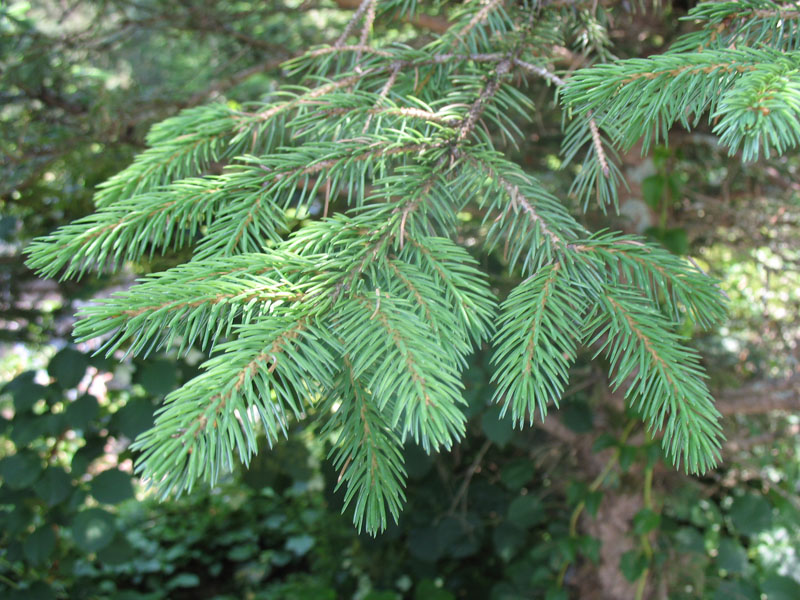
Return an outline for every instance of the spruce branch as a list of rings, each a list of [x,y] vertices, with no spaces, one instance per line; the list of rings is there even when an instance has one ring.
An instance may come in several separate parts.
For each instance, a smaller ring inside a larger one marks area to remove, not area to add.
[[[796,84],[794,74],[800,61],[795,52],[781,52],[767,48],[743,48],[684,53],[675,52],[644,59],[630,59],[577,71],[568,81],[561,92],[565,105],[584,115],[593,114],[598,126],[614,132],[614,143],[627,150],[641,138],[645,151],[652,143],[666,138],[670,127],[676,122],[690,129],[706,113],[716,122],[715,130],[733,154],[742,146],[743,160],[757,159],[759,148],[768,153],[771,146],[779,153],[798,144],[796,124]]]
[[[547,416],[547,406],[551,401],[557,406],[567,384],[569,366],[576,359],[577,343],[575,332],[582,329],[581,315],[586,311],[586,301],[574,292],[577,284],[560,262],[556,262],[542,268],[514,289],[502,305],[499,329],[493,341],[496,349],[492,361],[496,368],[492,381],[496,383],[494,401],[503,404],[503,415],[510,407],[513,420],[522,425],[526,420],[532,425],[537,409],[542,420]]]
[[[304,404],[316,400],[319,386],[330,386],[336,364],[330,351],[335,344],[325,330],[306,317],[296,318],[278,315],[271,316],[237,330],[238,337],[220,346],[220,354],[203,363],[204,372],[185,386],[168,395],[164,407],[158,414],[154,427],[139,437],[131,447],[142,452],[136,468],[146,482],[158,488],[161,496],[191,490],[196,481],[203,480],[213,485],[222,473],[232,468],[234,452],[245,466],[257,451],[257,428],[263,431],[271,445],[287,428],[287,411],[300,419]]]
[[[268,314],[273,307],[308,299],[301,284],[288,278],[299,280],[298,273],[316,273],[325,261],[320,256],[305,260],[291,255],[274,253],[270,255],[252,254],[190,262],[167,271],[148,276],[127,290],[90,305],[80,311],[74,334],[80,340],[101,336],[106,338],[101,347],[109,355],[129,342],[127,353],[145,355],[155,349],[168,348],[177,340],[179,353],[183,354],[196,344],[202,349],[212,350],[219,339],[230,336],[235,324],[246,325],[259,316]],[[306,287],[311,289],[314,277],[306,277]]]
[[[433,330],[418,317],[411,304],[403,299],[382,292],[377,296],[354,296],[338,309],[334,328],[344,341],[345,350],[352,359],[354,378],[365,379],[367,389],[372,390],[378,409],[391,406],[392,410],[390,421],[393,428],[399,427],[403,439],[410,436],[427,450],[437,450],[441,447],[450,448],[464,433],[464,415],[457,407],[464,402],[460,395],[461,384],[452,357],[452,350],[443,348]],[[353,350],[362,350],[354,355]]]
[[[323,406],[332,416],[325,425],[323,432],[339,430],[336,445],[332,448],[329,456],[333,461],[334,468],[339,471],[337,489],[344,484],[347,489],[344,500],[345,508],[355,501],[353,521],[360,532],[363,528],[373,536],[387,527],[389,515],[396,521],[399,517],[405,498],[404,489],[406,477],[401,451],[402,443],[385,416],[377,407],[371,395],[353,375],[352,365],[348,355],[343,355],[344,367]]]
[[[626,397],[645,419],[650,431],[663,429],[662,448],[677,467],[683,461],[686,472],[701,473],[711,468],[720,460],[721,432],[718,413],[706,385],[697,353],[683,344],[680,336],[673,332],[662,315],[636,291],[617,285],[607,288],[597,296],[599,309],[594,310],[586,330],[592,344],[600,343],[602,352],[610,361],[613,387],[627,385]]]
[[[645,243],[644,239],[608,232],[598,232],[589,238],[569,246],[570,250],[584,254],[591,260],[596,262],[596,268],[599,273],[605,273],[607,268],[611,269],[609,282],[620,281],[636,288],[676,322],[680,322],[682,309],[686,311],[692,320],[707,329],[721,322],[725,314],[725,303],[724,294],[715,280],[700,270],[696,265],[689,263],[659,247]]]
[[[783,4],[767,0],[745,0],[734,2],[703,2],[692,8],[684,19],[695,21],[702,26],[702,30],[682,35],[670,48],[674,51],[696,51],[708,48],[720,48],[746,46],[769,46],[787,51],[795,50],[800,47],[800,12],[796,4]]]

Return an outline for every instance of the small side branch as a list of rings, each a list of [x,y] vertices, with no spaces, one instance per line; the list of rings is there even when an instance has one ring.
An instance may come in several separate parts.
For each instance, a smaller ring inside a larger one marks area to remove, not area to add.
[[[373,17],[374,20],[374,6],[375,0],[363,0],[355,12],[335,44],[336,47],[343,46],[347,38],[350,34],[363,15],[372,7]]]
[[[482,9],[475,14],[468,24],[461,29],[457,34],[457,37],[462,40],[474,28],[485,21],[491,11],[495,9],[498,5],[502,3],[502,0],[489,0]]]
[[[558,86],[563,86],[566,82],[565,80],[544,68],[516,58],[511,62],[515,65],[529,72],[544,78]]]
[[[511,65],[511,61],[507,59],[499,63],[495,70],[495,74],[489,79],[478,97],[473,104],[464,120],[458,135],[457,141],[462,142],[472,131],[481,115],[484,111],[487,103],[498,91],[502,82],[502,76],[509,72]]]
[[[563,242],[558,235],[548,228],[544,220],[538,213],[533,205],[520,191],[519,187],[502,177],[489,165],[484,162],[473,157],[468,157],[468,162],[476,169],[485,173],[502,187],[509,196],[510,200],[507,209],[517,207],[527,214],[532,221],[539,226],[541,232],[549,238],[555,245],[559,245]]]
[[[591,133],[592,143],[598,158],[604,177],[608,178],[610,175],[610,170],[607,156],[603,147],[600,132],[595,120],[591,117],[591,113],[589,113],[589,125]]]

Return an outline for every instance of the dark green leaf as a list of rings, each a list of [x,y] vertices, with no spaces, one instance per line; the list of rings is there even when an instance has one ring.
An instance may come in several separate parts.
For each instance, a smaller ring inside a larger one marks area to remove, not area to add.
[[[22,447],[30,445],[35,439],[49,435],[52,429],[53,421],[54,416],[57,420],[57,416],[48,413],[41,415],[36,415],[30,412],[19,414],[13,421],[10,436],[11,439],[17,447]]]
[[[314,545],[315,541],[313,537],[303,534],[305,535],[293,536],[288,538],[285,545],[285,548],[293,553],[297,556],[304,556]]]
[[[31,524],[35,515],[29,507],[25,506],[16,506],[9,512],[0,512],[0,522],[2,525],[3,531],[9,534],[14,535],[21,533],[27,529]]]
[[[654,530],[659,526],[660,520],[660,515],[649,509],[643,507],[633,518],[634,533],[638,535],[646,534]]]
[[[78,513],[72,522],[72,529],[73,539],[78,547],[87,552],[96,552],[106,547],[114,537],[115,517],[110,513],[98,508],[91,508]]]
[[[130,475],[117,469],[109,469],[97,475],[91,480],[90,487],[90,493],[98,502],[108,504],[116,504],[133,497],[134,491]]]
[[[593,517],[596,516],[603,498],[603,492],[599,490],[595,490],[587,494],[585,498],[585,507],[588,514]]]
[[[759,600],[760,596],[757,589],[751,583],[744,581],[724,581],[718,586],[713,595],[712,600]]]
[[[635,446],[624,445],[620,447],[619,454],[619,461],[620,467],[623,471],[627,471],[636,461],[639,453],[639,448]]]
[[[648,562],[645,556],[637,550],[631,550],[624,553],[620,559],[620,570],[624,576],[628,581],[633,582],[637,580],[648,566]]]
[[[673,228],[665,231],[661,240],[665,247],[673,253],[682,256],[688,254],[689,250],[689,243],[687,231],[683,228]]]
[[[426,562],[435,562],[441,555],[441,548],[439,547],[437,535],[435,529],[428,527],[423,528],[416,528],[411,530],[408,537],[408,547],[411,554],[415,557]]]
[[[149,395],[161,398],[177,387],[177,370],[174,362],[166,359],[154,359],[146,362],[135,371],[134,381],[142,385]]]
[[[72,480],[69,474],[61,467],[49,467],[44,472],[42,476],[34,485],[34,489],[41,499],[42,498],[48,506],[52,506],[64,500],[69,494],[72,488]]]
[[[534,476],[535,472],[535,467],[532,461],[528,459],[515,459],[504,465],[501,471],[501,480],[508,489],[515,491],[530,483]]]
[[[25,540],[23,544],[23,552],[26,559],[34,565],[40,565],[46,562],[51,556],[55,549],[56,537],[52,527],[45,525],[37,529],[30,535]]]
[[[178,588],[193,588],[199,586],[201,582],[199,576],[193,573],[179,573],[169,579],[166,583],[165,587],[170,590]]]
[[[104,454],[105,438],[95,435],[86,438],[85,445],[76,452],[73,457],[71,463],[71,472],[73,477],[79,477],[85,473],[92,461]]]
[[[772,524],[772,506],[763,496],[752,494],[748,494],[734,499],[729,511],[729,515],[737,531],[746,535],[754,535],[769,528]]]
[[[655,210],[659,208],[664,195],[664,177],[658,173],[645,178],[642,182],[641,186],[643,199],[646,204],[651,208]]]
[[[10,600],[56,600],[57,597],[55,591],[46,583],[42,581],[35,581],[27,587],[10,591],[7,597]]]
[[[397,592],[382,590],[373,590],[365,596],[364,600],[400,600],[400,596]],[[315,595],[306,597],[298,600],[316,600],[318,593],[315,589]]]
[[[115,413],[112,422],[112,427],[129,439],[134,439],[141,433],[152,427],[154,420],[153,416],[155,408],[150,401],[142,398],[136,398],[128,400],[127,404]]]
[[[106,546],[101,554],[98,558],[103,563],[109,565],[120,565],[132,561],[137,555],[137,550],[130,544],[126,538],[120,535],[116,535],[111,543]]]
[[[686,255],[689,250],[689,245],[688,234],[684,228],[653,228],[646,229],[646,233],[659,242],[668,250],[674,254],[679,255]]]
[[[584,482],[578,481],[570,481],[567,487],[567,503],[570,505],[576,505],[580,502],[585,500],[586,495],[589,494],[588,487]]]
[[[793,578],[785,575],[771,574],[764,581],[761,585],[761,593],[766,594],[767,600],[797,600],[800,596],[800,584]]]
[[[703,537],[696,529],[689,527],[681,527],[675,534],[675,540],[677,548],[682,551],[688,552],[705,553],[705,546]]]
[[[11,489],[21,489],[30,485],[36,481],[40,475],[42,471],[41,459],[34,452],[27,450],[20,450],[15,454],[0,460],[0,476]]]
[[[658,462],[663,458],[663,450],[659,445],[655,444],[651,444],[646,447],[645,452],[647,459],[647,463],[646,467],[651,469],[655,467]]]
[[[493,533],[492,538],[496,553],[504,562],[509,562],[513,557],[524,545],[526,538],[526,534],[524,530],[514,524],[507,521],[502,521],[495,529]]]
[[[548,588],[544,600],[569,600],[569,595],[568,591],[563,587],[556,586]]]
[[[473,513],[468,513],[461,518],[449,517],[442,520],[437,526],[437,540],[445,555],[458,559],[474,555],[479,551],[481,540],[480,536],[483,526],[481,519]]]
[[[64,422],[66,426],[72,429],[84,431],[94,419],[96,419],[99,413],[99,404],[97,399],[93,396],[89,394],[84,394],[68,405],[64,414]]]
[[[47,387],[34,383],[35,372],[29,371],[23,373],[7,384],[3,389],[3,393],[9,393],[13,396],[15,412],[18,414],[25,412],[31,409],[37,401],[47,396]]]
[[[580,540],[580,552],[595,564],[598,564],[600,559],[601,542],[599,538],[587,535],[582,537]]]
[[[88,358],[82,353],[71,347],[66,347],[53,356],[48,366],[48,372],[58,383],[64,389],[70,389],[76,387],[83,377],[89,364]]]
[[[430,579],[424,579],[416,585],[414,593],[414,600],[455,600],[455,596],[450,592],[436,585],[434,581]]]
[[[597,453],[609,448],[616,446],[618,442],[617,438],[608,433],[602,433],[598,437],[593,444],[592,449],[593,452]]]
[[[527,528],[542,522],[545,518],[545,512],[542,504],[539,498],[531,495],[519,496],[513,500],[509,506],[507,517],[509,521],[522,528]]]
[[[577,433],[586,433],[593,430],[593,414],[591,409],[585,402],[573,401],[562,404],[559,414],[563,423],[570,429]]]
[[[743,573],[747,567],[748,561],[746,549],[737,540],[727,537],[723,537],[720,541],[718,552],[715,562],[716,567],[731,573]]]
[[[513,422],[509,414],[502,418],[500,418],[501,407],[497,406],[492,406],[484,414],[481,421],[482,425],[482,429],[487,438],[502,448],[511,440],[514,434],[513,426]]]

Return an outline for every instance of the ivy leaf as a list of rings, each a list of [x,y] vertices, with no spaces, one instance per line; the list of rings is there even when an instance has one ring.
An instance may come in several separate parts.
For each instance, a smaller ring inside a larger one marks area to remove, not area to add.
[[[35,375],[35,371],[28,371],[19,375],[5,386],[2,391],[4,393],[10,393],[14,401],[14,409],[17,414],[25,412],[30,410],[38,400],[45,398],[47,394],[47,387],[34,383],[33,379]]]
[[[733,581],[724,581],[718,586],[713,595],[712,600],[760,600],[760,595],[757,589],[749,582],[738,580]]]
[[[633,517],[633,529],[635,534],[640,535],[646,534],[654,530],[659,526],[661,516],[650,509],[643,508]]]
[[[299,557],[305,555],[314,545],[315,541],[313,537],[305,534],[302,535],[289,537],[286,542],[285,548],[294,554]]]
[[[646,558],[642,553],[637,550],[630,550],[622,555],[620,559],[620,570],[628,581],[635,582],[641,575],[647,567],[648,563]]]
[[[512,491],[516,491],[520,489],[533,479],[536,472],[535,467],[531,460],[525,458],[521,459],[516,459],[511,461],[502,468],[501,473],[501,480],[506,487]]]
[[[645,178],[642,182],[641,187],[643,199],[648,206],[655,210],[659,208],[664,194],[664,176],[657,174]]]
[[[525,531],[516,525],[508,521],[504,521],[495,528],[492,538],[496,553],[504,562],[509,562],[524,545],[526,537]]]
[[[545,518],[545,513],[544,508],[540,499],[531,495],[519,496],[512,501],[507,512],[507,520],[523,528],[528,528],[542,522]]]
[[[451,592],[436,585],[436,584],[433,580],[426,578],[419,582],[415,588],[414,596],[414,600],[455,600],[455,596]]]

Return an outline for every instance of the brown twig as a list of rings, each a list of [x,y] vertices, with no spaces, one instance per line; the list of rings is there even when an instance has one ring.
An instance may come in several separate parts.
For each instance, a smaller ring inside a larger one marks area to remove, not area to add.
[[[465,474],[464,479],[458,489],[448,510],[448,514],[454,513],[459,504],[466,499],[467,492],[472,479],[480,467],[482,461],[492,444],[491,440],[487,439],[480,448],[475,458],[468,468]]]

